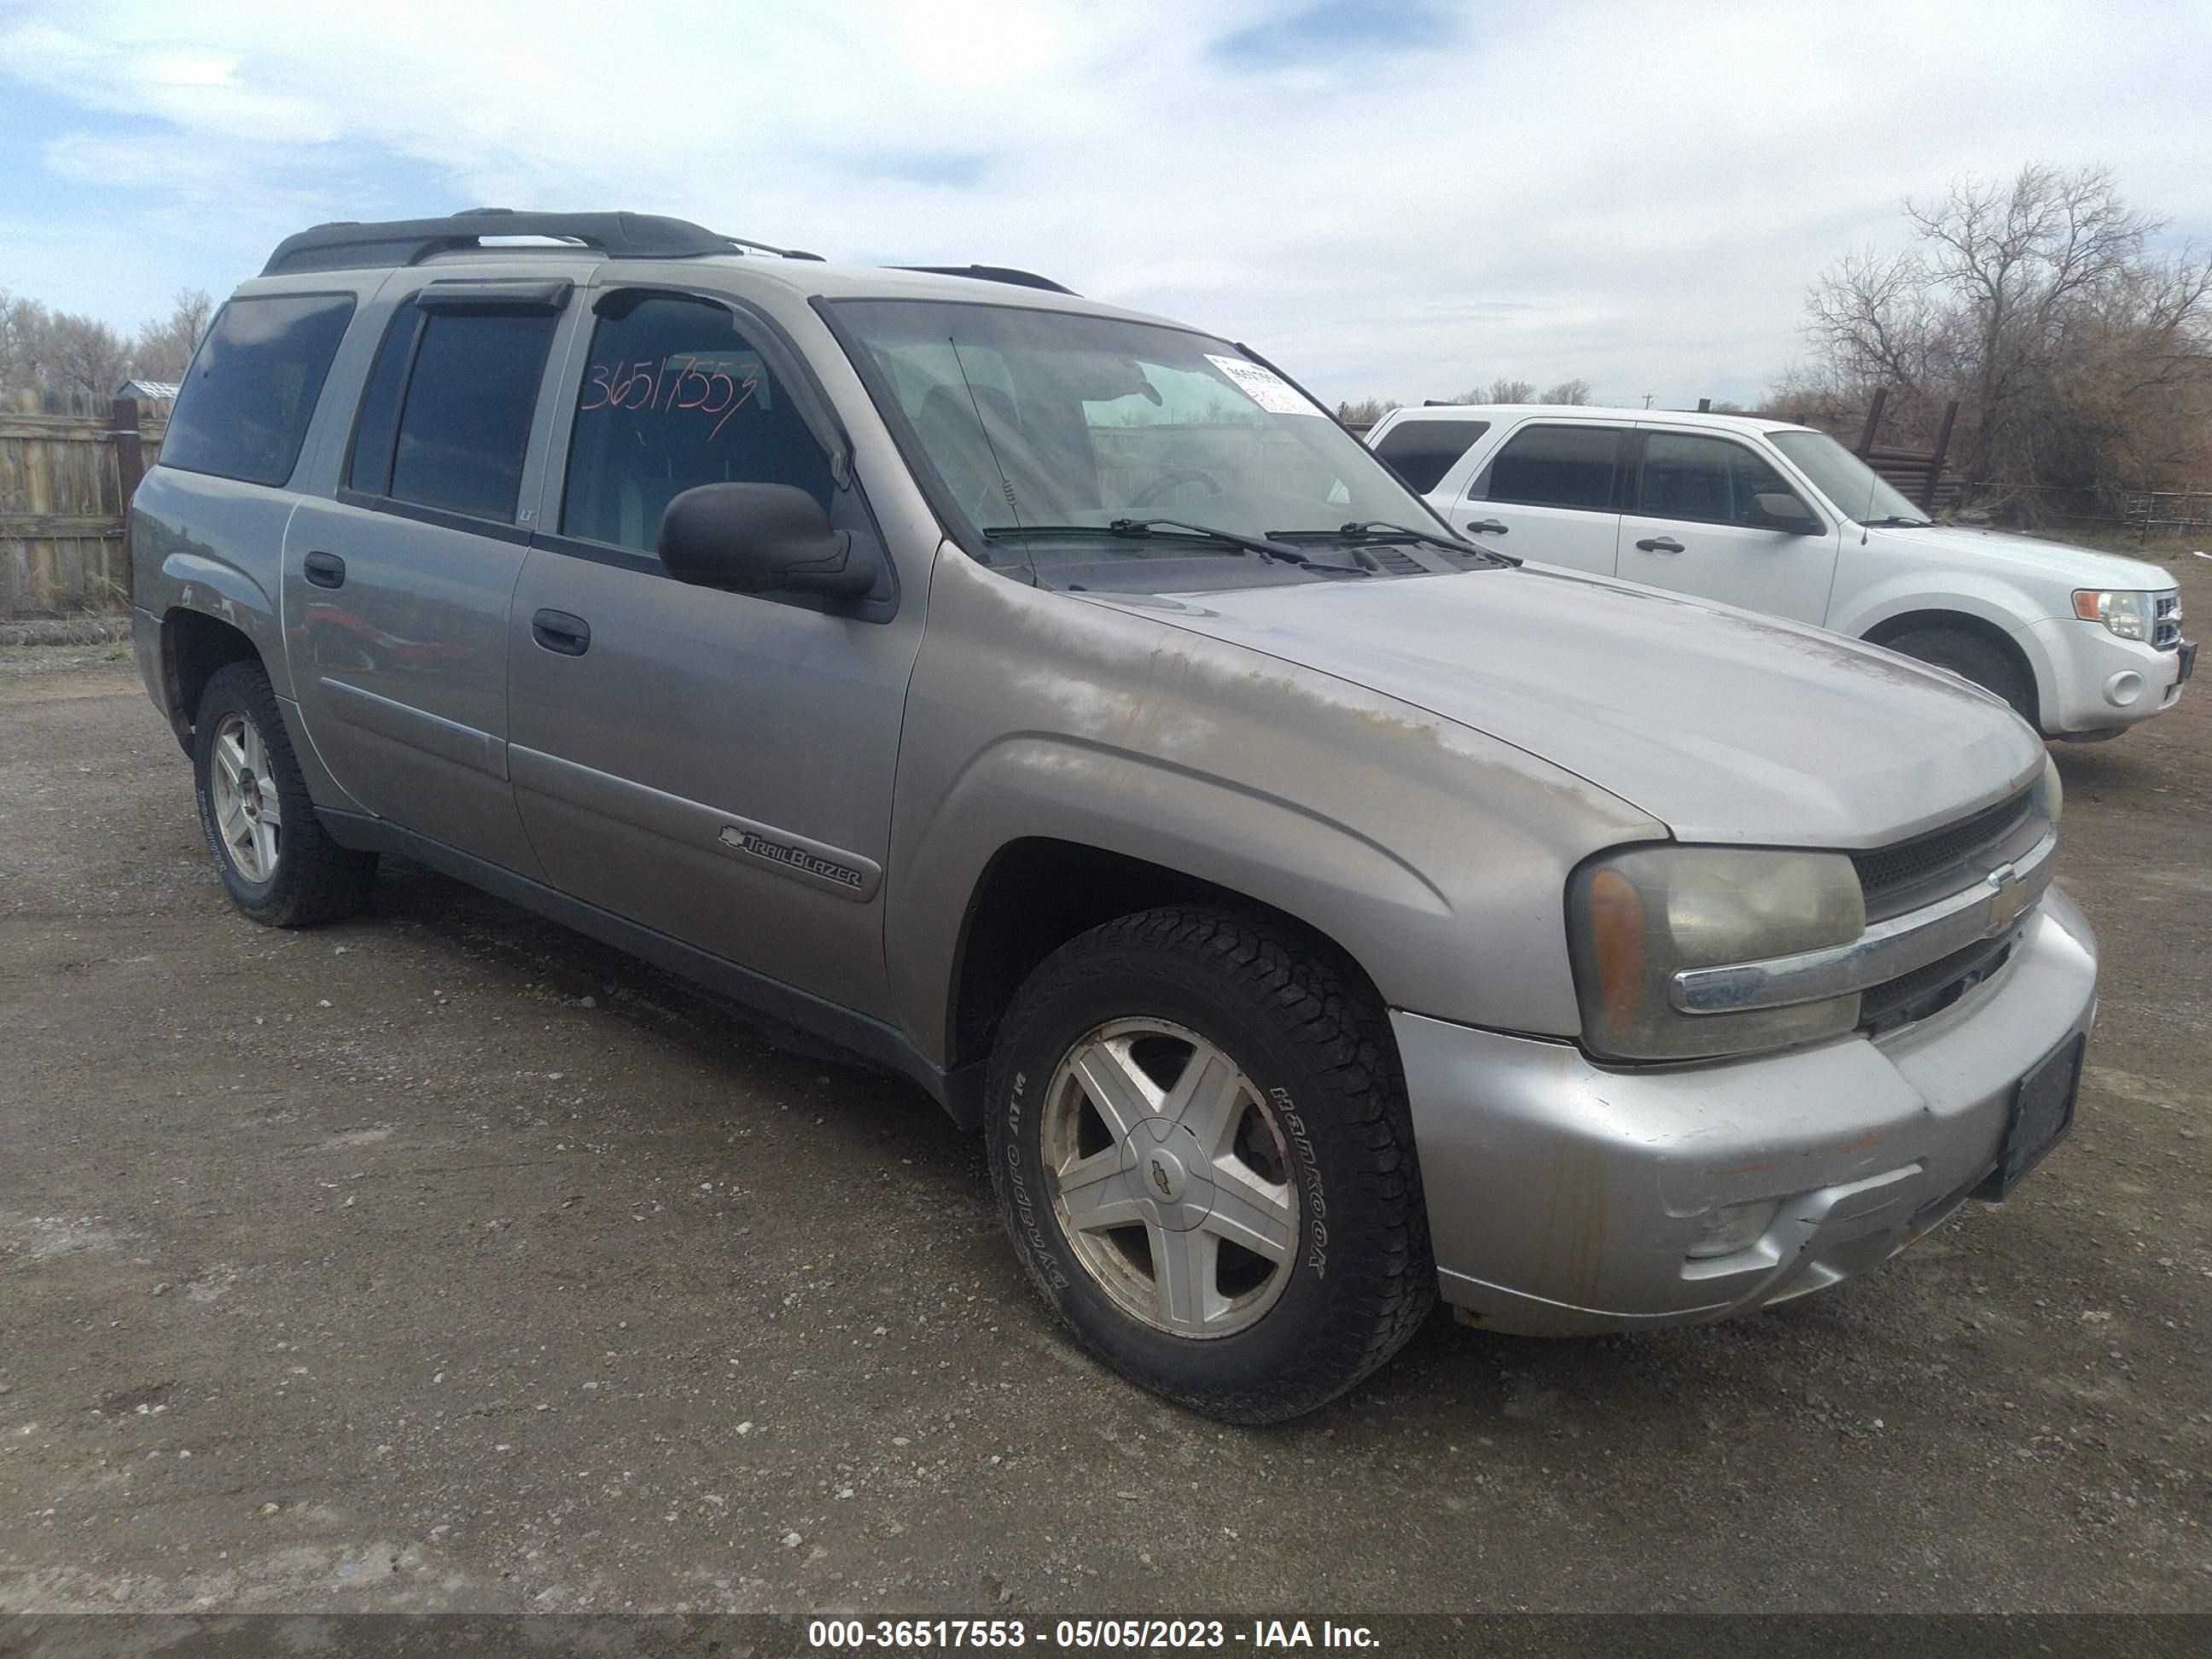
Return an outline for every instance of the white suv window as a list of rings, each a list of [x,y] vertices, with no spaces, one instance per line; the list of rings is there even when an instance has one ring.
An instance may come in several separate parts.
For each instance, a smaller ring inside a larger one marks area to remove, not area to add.
[[[1754,495],[1796,493],[1773,466],[1746,446],[1723,438],[1648,430],[1630,511],[1638,515],[1732,525],[1751,524],[1750,504]]]
[[[1487,421],[1411,418],[1393,426],[1374,445],[1375,453],[1390,465],[1411,489],[1425,495],[1437,489],[1449,471],[1490,427]]]
[[[1607,511],[1613,510],[1614,475],[1624,430],[1608,427],[1559,424],[1528,426],[1514,434],[1470,486],[1469,498],[1495,502]]]

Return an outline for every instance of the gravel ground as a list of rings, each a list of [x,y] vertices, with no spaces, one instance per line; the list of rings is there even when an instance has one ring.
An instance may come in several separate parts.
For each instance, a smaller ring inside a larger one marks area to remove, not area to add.
[[[2008,1205],[1970,1212],[1878,1276],[1746,1322],[1581,1344],[1508,1340],[1435,1320],[1385,1375],[1332,1409],[1273,1431],[1231,1431],[1163,1407],[1098,1370],[1046,1324],[1001,1237],[979,1150],[906,1086],[770,1048],[659,974],[416,868],[388,867],[373,915],[312,933],[264,932],[230,911],[197,834],[185,764],[114,646],[0,649],[0,1610],[908,1610],[955,1613],[1492,1609],[2212,1610],[2207,1443],[2212,1443],[2212,1045],[2205,991],[2212,933],[2212,684],[2117,744],[2057,750],[2069,797],[2062,877],[2091,911],[2106,948],[2105,999],[2075,1135]],[[2183,562],[2191,613],[2212,619],[2212,565]]]

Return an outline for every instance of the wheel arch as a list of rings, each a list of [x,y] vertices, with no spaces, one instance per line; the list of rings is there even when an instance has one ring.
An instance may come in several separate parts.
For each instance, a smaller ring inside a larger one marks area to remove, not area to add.
[[[1386,1006],[1376,981],[1352,952],[1321,928],[1245,892],[1174,868],[1094,845],[1044,836],[1027,836],[1001,846],[986,865],[969,897],[955,946],[945,1010],[949,1071],[960,1072],[985,1062],[1004,1014],[1024,981],[1053,951],[1096,926],[1166,904],[1203,905],[1263,923],[1328,960],[1381,1012]]]
[[[2018,671],[2036,702],[2039,726],[2043,710],[2051,706],[2047,678],[2038,661],[2011,631],[1984,617],[1965,611],[1939,608],[1901,611],[1873,625],[1860,636],[1868,643],[1887,647],[1893,641],[1915,632],[1941,630],[1960,634],[1989,644]]]
[[[209,612],[181,606],[172,607],[161,619],[160,663],[165,707],[173,733],[187,754],[191,752],[198,707],[210,679],[224,666],[236,661],[253,661],[268,669],[260,648],[244,629]]]

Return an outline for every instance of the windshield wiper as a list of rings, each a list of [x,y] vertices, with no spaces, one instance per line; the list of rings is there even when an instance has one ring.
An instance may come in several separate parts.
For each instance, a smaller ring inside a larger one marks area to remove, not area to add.
[[[1186,521],[1164,518],[1127,519],[1115,519],[1108,527],[1115,535],[1148,539],[1162,530],[1180,533],[1173,538],[1196,538],[1212,540],[1248,551],[1270,561],[1310,566],[1316,563],[1310,556],[1268,540]]]
[[[1207,541],[1255,555],[1265,560],[1335,572],[1368,574],[1358,567],[1315,560],[1307,555],[1269,540],[1181,520],[1158,518],[1139,519],[1122,518],[1104,526],[1088,525],[1004,526],[985,527],[981,533],[993,539],[1034,535],[1108,537],[1127,539],[1162,539],[1177,541]]]
[[[1861,520],[1863,527],[1930,527],[1935,521],[1923,518],[1908,518],[1899,515],[1891,515],[1881,518]]]
[[[1486,558],[1507,566],[1517,566],[1522,561],[1458,538],[1434,533],[1389,521],[1352,521],[1334,530],[1290,530],[1268,532],[1276,539],[1293,538],[1362,543],[1385,543],[1407,541],[1434,546],[1453,552]]]

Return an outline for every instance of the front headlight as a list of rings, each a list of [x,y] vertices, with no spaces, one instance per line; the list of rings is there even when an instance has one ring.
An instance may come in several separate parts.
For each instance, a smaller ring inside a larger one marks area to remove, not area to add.
[[[2132,641],[2148,641],[2151,635],[2154,595],[2142,592],[2081,590],[2072,594],[2075,616],[2080,619],[2100,623],[2116,636]]]
[[[2046,753],[2046,763],[2042,775],[2031,791],[2031,804],[2054,828],[2059,822],[2063,812],[2063,794],[2062,781],[2054,759]]]
[[[1567,890],[1571,949],[1586,1046],[1601,1055],[1634,1060],[1676,1060],[1745,1053],[1811,1041],[1849,1031],[1858,1021],[1857,994],[1781,1008],[1694,1015],[1677,1011],[1669,998],[1671,977],[1682,969],[1737,963],[1852,943],[1865,929],[1864,900],[1855,867],[1844,854],[1663,845],[1595,859],[1577,871]]]

